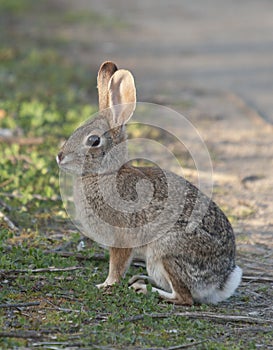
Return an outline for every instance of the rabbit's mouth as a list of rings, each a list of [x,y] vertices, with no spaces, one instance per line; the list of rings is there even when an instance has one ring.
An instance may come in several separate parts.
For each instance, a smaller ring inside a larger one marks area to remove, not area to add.
[[[96,168],[95,164],[91,164],[94,166],[91,166],[89,161],[87,161],[87,157],[86,156],[82,159],[78,153],[78,158],[77,156],[76,158],[74,153],[70,153],[63,155],[65,154],[61,151],[56,157],[56,161],[61,171],[63,171],[72,175],[80,176],[84,176],[88,174],[96,174],[100,172],[104,172],[99,168],[99,169]],[[95,163],[97,162],[92,162]]]
[[[64,169],[67,165],[71,164],[71,165],[75,163],[75,155],[73,153],[69,153],[65,154],[64,153],[63,151],[60,151],[56,157],[56,161],[59,166],[60,167],[64,167]]]
[[[79,170],[81,170],[81,166],[75,166],[75,162],[74,157],[70,154],[64,155],[64,154],[61,150],[56,157],[56,161],[60,169],[61,169],[67,172],[75,173],[79,173]]]

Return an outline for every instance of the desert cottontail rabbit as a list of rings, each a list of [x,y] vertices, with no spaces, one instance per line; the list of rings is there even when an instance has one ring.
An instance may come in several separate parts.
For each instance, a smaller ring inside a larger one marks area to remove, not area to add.
[[[145,260],[148,276],[134,276],[129,282],[136,291],[147,293],[146,279],[153,283],[152,291],[157,291],[162,298],[178,304],[190,305],[194,302],[217,303],[231,296],[240,283],[242,271],[235,263],[235,237],[229,221],[217,205],[184,178],[168,171],[164,171],[157,167],[135,167],[121,160],[126,153],[126,132],[124,126],[134,112],[136,101],[136,91],[132,74],[126,70],[118,70],[113,62],[104,62],[100,68],[98,75],[99,115],[77,129],[64,144],[57,157],[59,168],[74,174],[74,201],[78,217],[86,235],[100,242],[109,241],[110,263],[108,278],[97,287],[106,287],[118,282],[125,274],[133,258],[137,256]],[[139,210],[139,185],[143,181],[153,192],[149,205]],[[118,196],[125,205],[124,211],[115,207],[115,200],[114,196]],[[165,205],[168,212],[160,222],[156,217]],[[174,190],[171,192],[177,206],[167,204],[171,186]],[[144,239],[149,233],[151,237],[147,240]],[[132,234],[128,239],[129,227]],[[117,147],[117,153],[111,151]],[[199,219],[201,210],[205,210]]]

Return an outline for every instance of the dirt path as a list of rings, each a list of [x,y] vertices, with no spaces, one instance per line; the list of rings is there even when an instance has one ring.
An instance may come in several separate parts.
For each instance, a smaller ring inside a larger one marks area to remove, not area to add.
[[[273,2],[266,0],[258,1],[232,1],[227,2],[223,0],[197,1],[192,2],[185,0],[157,1],[140,1],[128,2],[121,0],[115,0],[110,2],[95,0],[81,0],[77,1],[61,0],[62,5],[76,12],[97,14],[101,21],[105,18],[112,18],[112,26],[101,26],[98,19],[96,24],[92,26],[86,22],[68,29],[70,40],[77,39],[82,45],[77,44],[77,53],[84,61],[95,68],[100,61],[110,58],[129,68],[134,70],[139,88],[139,96],[141,100],[155,97],[158,93],[171,100],[181,99],[189,87],[228,91],[232,91],[241,95],[267,119],[273,121],[273,85],[272,81],[273,71]]]

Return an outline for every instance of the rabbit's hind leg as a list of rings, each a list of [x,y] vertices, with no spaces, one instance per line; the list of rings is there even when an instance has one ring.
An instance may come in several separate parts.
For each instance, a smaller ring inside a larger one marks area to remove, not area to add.
[[[134,290],[139,293],[147,294],[147,285],[144,280],[146,280],[152,283],[152,292],[157,292],[161,298],[172,303],[182,305],[193,305],[193,299],[190,292],[186,286],[181,281],[177,279],[177,275],[175,275],[170,267],[169,261],[165,260],[157,268],[153,269],[153,272],[155,279],[149,276],[134,276],[130,279],[129,283]],[[157,279],[164,280],[168,283],[169,291],[159,288],[156,282]]]
[[[162,295],[163,298],[175,304],[182,305],[186,305],[190,306],[193,305],[193,299],[191,294],[189,290],[180,277],[174,270],[173,272],[172,264],[167,258],[162,260],[163,265],[166,272],[166,276],[167,278],[172,291],[170,294],[165,297]]]
[[[169,302],[180,305],[189,305],[189,306],[193,305],[193,300],[189,292],[184,286],[183,290],[180,285],[179,291],[181,292],[179,293],[172,288],[172,289],[171,293],[156,287],[152,287],[152,292],[157,292],[161,298]],[[147,285],[144,280],[139,279],[129,287],[134,289],[137,293],[140,293],[147,294],[148,290],[147,289]]]

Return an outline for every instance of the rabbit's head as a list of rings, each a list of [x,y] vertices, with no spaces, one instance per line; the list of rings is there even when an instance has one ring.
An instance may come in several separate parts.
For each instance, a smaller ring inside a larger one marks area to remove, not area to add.
[[[117,167],[118,163],[124,163],[122,159],[126,152],[126,134],[124,126],[133,114],[136,103],[136,92],[133,75],[127,70],[118,70],[115,64],[111,62],[104,62],[99,70],[97,79],[98,85],[99,109],[98,116],[91,120],[89,120],[75,131],[65,143],[57,156],[57,162],[62,169],[76,175],[84,175],[90,173],[101,173],[110,171]],[[116,149],[116,151],[111,150]]]

